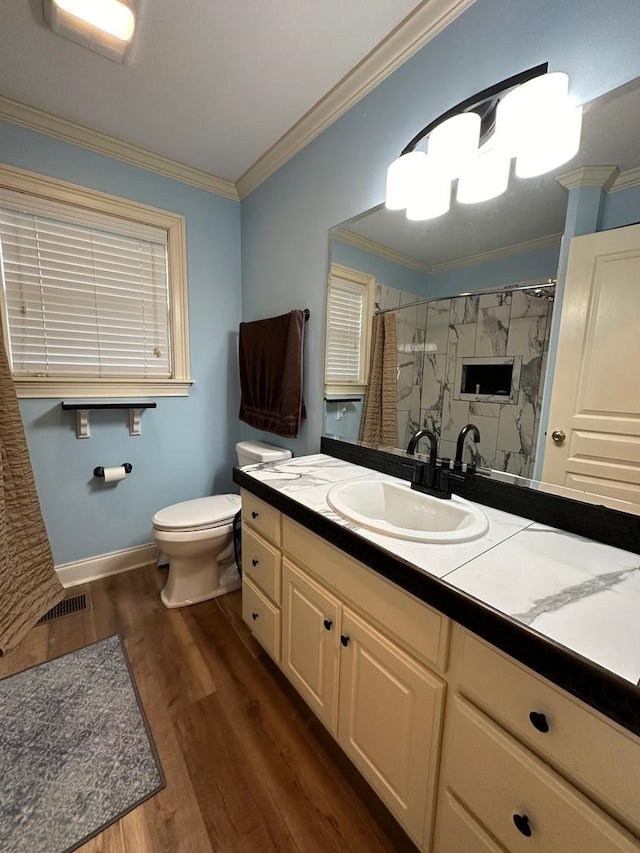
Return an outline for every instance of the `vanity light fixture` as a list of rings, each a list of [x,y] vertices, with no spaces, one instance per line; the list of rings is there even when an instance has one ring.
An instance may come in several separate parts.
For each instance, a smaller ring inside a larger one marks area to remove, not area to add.
[[[136,24],[134,0],[43,0],[43,5],[45,17],[53,31],[114,61],[122,63],[133,36]]]
[[[449,210],[452,181],[457,181],[457,200],[461,203],[475,203],[491,199],[505,191],[508,185],[512,158],[516,158],[515,173],[520,178],[535,177],[551,170],[572,158],[579,149],[583,107],[573,105],[568,94],[568,76],[562,72],[547,73],[548,65],[544,63],[505,80],[465,100],[422,129],[408,144],[388,169],[386,206],[390,209],[407,209],[407,218],[417,220],[436,218]],[[426,153],[416,148],[424,139],[428,140]]]

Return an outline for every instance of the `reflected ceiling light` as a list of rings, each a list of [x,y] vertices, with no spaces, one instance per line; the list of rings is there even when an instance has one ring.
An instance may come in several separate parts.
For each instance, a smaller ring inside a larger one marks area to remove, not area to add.
[[[523,178],[536,176],[560,166],[576,154],[580,143],[582,108],[572,105],[568,92],[568,76],[562,72],[547,73],[548,65],[544,63],[500,82],[465,100],[422,129],[405,147],[400,156],[388,169],[386,206],[391,209],[407,209],[408,219],[423,219],[437,217],[449,209],[451,181],[457,179],[457,200],[466,204],[488,200],[504,192],[508,185],[511,158],[516,158],[516,174]],[[427,139],[427,155],[417,147]]]
[[[44,0],[45,17],[53,31],[111,59],[122,63],[135,29],[134,0]]]

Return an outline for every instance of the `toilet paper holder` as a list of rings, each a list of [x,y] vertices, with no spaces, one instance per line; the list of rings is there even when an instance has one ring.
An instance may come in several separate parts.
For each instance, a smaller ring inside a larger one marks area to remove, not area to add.
[[[94,477],[102,478],[104,477],[105,467],[103,466],[96,466],[93,470]],[[124,469],[126,474],[130,474],[133,469],[132,463],[126,462],[121,465]]]

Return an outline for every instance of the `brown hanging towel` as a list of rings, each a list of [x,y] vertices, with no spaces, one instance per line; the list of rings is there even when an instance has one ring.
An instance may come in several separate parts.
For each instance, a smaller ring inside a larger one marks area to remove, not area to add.
[[[305,317],[303,310],[295,310],[286,314],[257,321],[240,324],[239,345],[239,361],[241,392],[239,419],[260,430],[274,433],[284,437],[297,437],[302,419],[306,417],[302,391],[303,381],[303,352]]]

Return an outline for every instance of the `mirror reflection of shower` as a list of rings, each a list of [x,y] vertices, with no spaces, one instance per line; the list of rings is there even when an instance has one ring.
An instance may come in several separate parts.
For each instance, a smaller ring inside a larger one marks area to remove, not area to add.
[[[422,427],[438,435],[440,455],[451,457],[455,455],[455,442],[461,426],[471,421],[478,425],[482,438],[476,450],[475,462],[480,466],[528,477],[533,473],[555,291],[555,279],[544,279],[524,282],[446,298],[416,298],[415,294],[377,284],[375,312],[382,313],[392,312],[396,315],[398,348],[398,447],[405,447],[411,435]],[[350,402],[348,410],[342,402],[339,420],[331,411],[339,407],[326,401],[326,432],[357,441],[361,408],[359,401]],[[465,449],[470,462],[475,453],[470,441]]]

